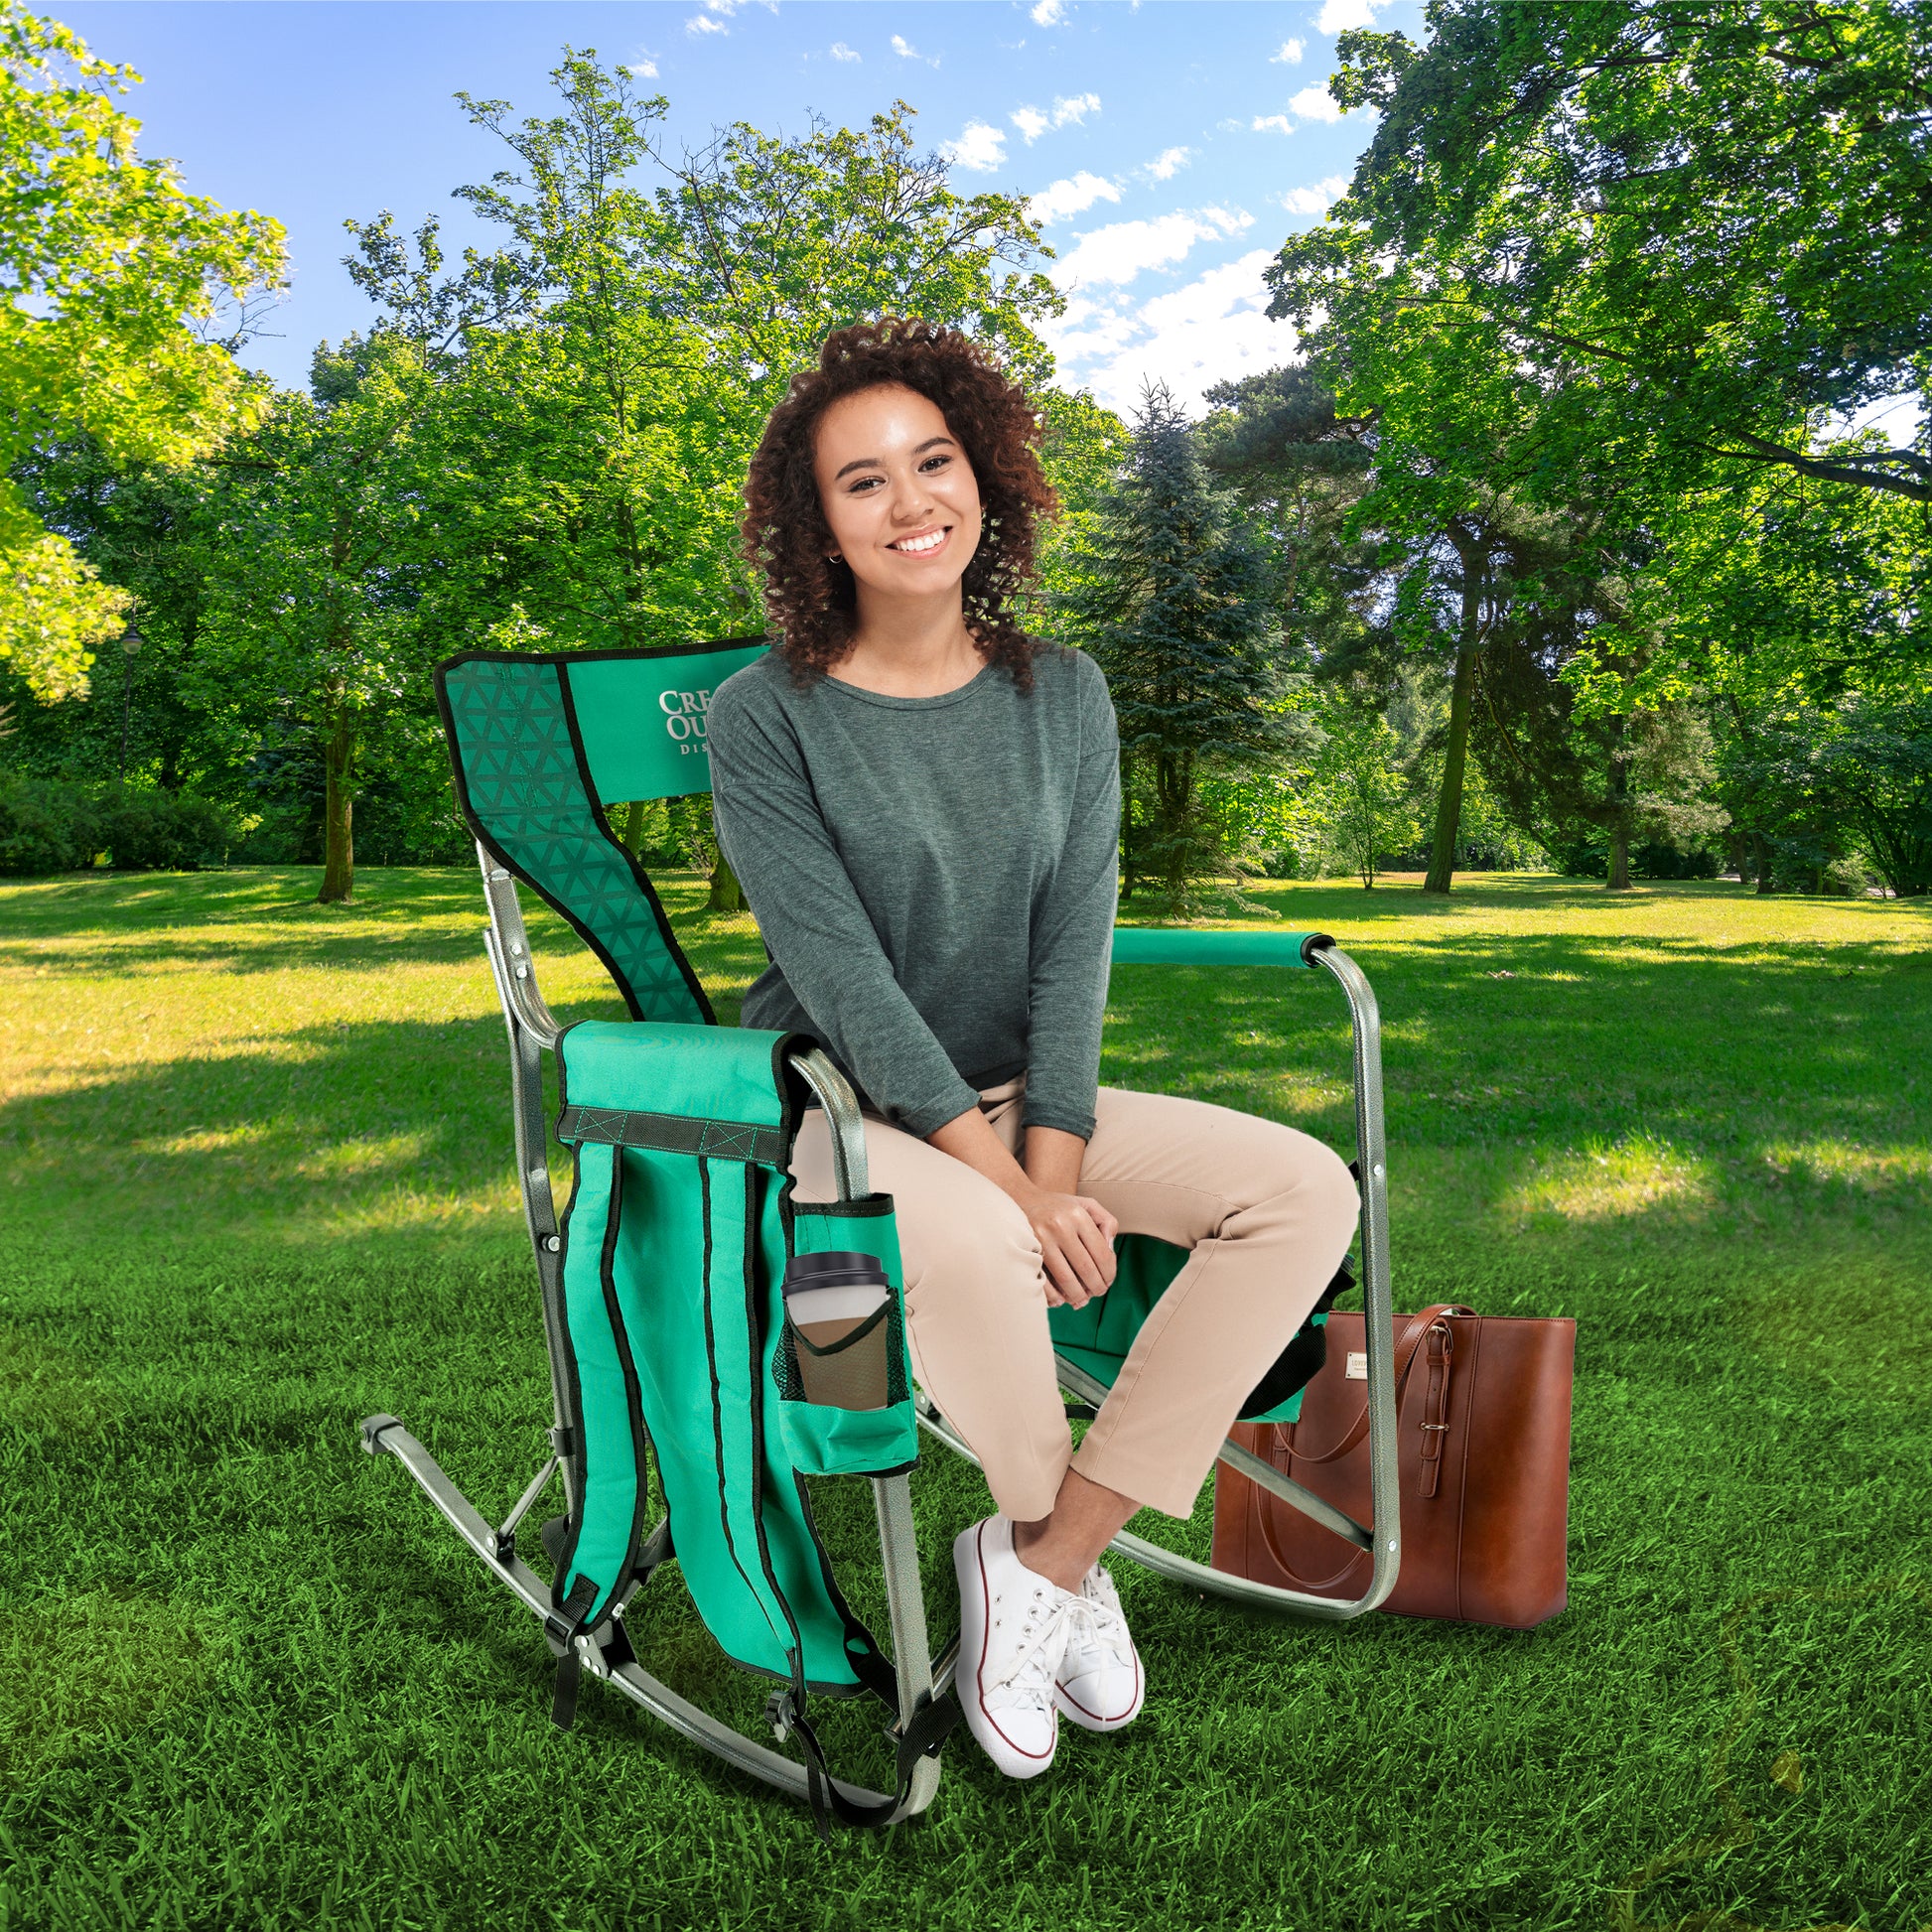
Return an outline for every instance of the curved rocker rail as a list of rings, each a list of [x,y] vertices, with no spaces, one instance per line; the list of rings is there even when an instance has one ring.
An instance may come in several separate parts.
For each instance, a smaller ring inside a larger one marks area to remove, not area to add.
[[[594,1637],[578,1637],[576,1646],[586,1671],[613,1686],[690,1741],[801,1801],[809,1797],[805,1766],[765,1747],[718,1722],[632,1662],[612,1663]],[[397,1457],[468,1546],[541,1624],[550,1607],[550,1588],[519,1557],[496,1555],[498,1534],[454,1484],[426,1448],[394,1417],[378,1413],[359,1424],[363,1449],[372,1455],[388,1453]],[[889,1822],[916,1815],[928,1807],[937,1789],[940,1766],[929,1758],[915,1769],[905,1800]],[[903,1518],[903,1534],[909,1537],[911,1522],[903,1476],[874,1482],[884,1533],[887,1515]],[[833,1778],[839,1793],[858,1805],[889,1803],[890,1796]],[[942,1662],[950,1678],[950,1654]],[[652,1538],[662,1538],[662,1524]]]

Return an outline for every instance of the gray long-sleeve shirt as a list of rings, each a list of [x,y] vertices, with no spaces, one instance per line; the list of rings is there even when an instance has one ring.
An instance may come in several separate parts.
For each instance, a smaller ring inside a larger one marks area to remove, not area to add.
[[[746,995],[746,1026],[803,1031],[819,1038],[886,1119],[922,1138],[976,1104],[978,1091],[1028,1072],[1024,1122],[1091,1137],[1117,884],[1119,743],[1103,674],[1085,653],[1048,646],[1036,656],[1031,694],[990,665],[962,688],[935,698],[889,698],[824,676],[800,691],[775,651],[729,678],[713,695],[708,730],[718,839],[756,913],[772,963]]]

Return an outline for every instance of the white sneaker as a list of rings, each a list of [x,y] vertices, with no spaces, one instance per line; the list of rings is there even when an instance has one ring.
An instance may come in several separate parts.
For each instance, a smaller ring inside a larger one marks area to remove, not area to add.
[[[1144,1702],[1144,1672],[1109,1572],[1096,1563],[1082,1580],[1080,1595],[1069,1598],[1068,1639],[1056,1678],[1054,1699],[1057,1709],[1074,1723],[1094,1731],[1111,1731],[1126,1725],[1139,1714]]]
[[[997,1513],[959,1534],[952,1549],[960,1591],[962,1628],[956,1683],[968,1728],[1000,1769],[1016,1779],[1035,1776],[1051,1765],[1057,1742],[1055,1684],[1072,1614],[1079,1602],[1046,1578],[1027,1569],[1014,1552],[1012,1521]]]

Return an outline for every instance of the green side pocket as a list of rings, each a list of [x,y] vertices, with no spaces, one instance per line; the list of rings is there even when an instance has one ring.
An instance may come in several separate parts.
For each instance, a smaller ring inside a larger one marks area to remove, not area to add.
[[[773,1322],[773,1378],[779,1398],[778,1412],[783,1441],[796,1468],[805,1475],[899,1473],[917,1461],[917,1428],[904,1329],[902,1274],[892,1197],[872,1194],[850,1202],[793,1204],[792,1253],[856,1251],[875,1255],[887,1277],[892,1297],[887,1310],[888,1403],[884,1408],[859,1411],[808,1402],[797,1364],[794,1338],[779,1310]]]

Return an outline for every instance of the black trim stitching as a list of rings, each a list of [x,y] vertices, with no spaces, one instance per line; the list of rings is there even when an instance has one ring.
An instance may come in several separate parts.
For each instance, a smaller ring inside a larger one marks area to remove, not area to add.
[[[558,1256],[560,1325],[565,1354],[563,1382],[567,1392],[565,1426],[571,1430],[573,1448],[578,1451],[575,1508],[569,1515],[566,1541],[555,1564],[551,1587],[553,1606],[562,1609],[566,1599],[561,1586],[573,1566],[584,1523],[587,1486],[584,1478],[585,1445],[581,1376],[570,1321],[569,1288],[566,1274],[572,1223],[582,1196],[582,1150],[573,1148],[572,1193],[559,1229],[563,1245]]]
[[[615,835],[595,786],[581,735],[567,661],[560,660],[556,667],[565,718],[585,797],[589,803],[595,825],[607,842],[621,855],[650,906],[662,940],[679,969],[700,1010],[704,1025],[717,1025],[716,1016],[703,987],[675,935],[655,890],[638,861]]]
[[[435,668],[437,676],[465,663],[501,661],[558,665],[574,661],[645,660],[673,656],[692,656],[759,645],[773,648],[775,641],[767,632],[706,641],[701,643],[643,647],[616,647],[555,652],[533,652],[486,649],[474,649],[457,652],[438,662]]]
[[[803,1632],[779,1583],[771,1562],[762,1514],[764,1461],[766,1456],[764,1404],[763,1323],[757,1297],[758,1193],[762,1176],[756,1168],[743,1168],[745,1207],[742,1266],[749,1358],[750,1414],[753,1450],[752,1471],[752,1514],[761,1569],[791,1634],[794,1678],[802,1700],[805,1693]]]
[[[631,1520],[621,1564],[591,1629],[608,1620],[612,1607],[634,1572],[647,1505],[648,1476],[643,1459],[644,1434],[639,1380],[617,1291],[614,1264],[621,1228],[623,1192],[623,1158],[621,1148],[612,1149],[611,1198],[600,1264],[600,1277],[607,1312],[623,1379],[632,1457],[633,1497]]]
[[[562,1106],[555,1131],[560,1142],[589,1141],[719,1160],[782,1167],[786,1150],[781,1130],[739,1121],[595,1106],[587,1103]]]
[[[772,1075],[781,1110],[778,1127],[783,1137],[783,1157],[770,1165],[788,1170],[796,1134],[804,1113],[815,1097],[808,1081],[790,1062],[793,1054],[802,1053],[818,1046],[819,1042],[811,1035],[789,1031],[777,1036],[772,1046]]]
[[[876,1218],[892,1214],[895,1209],[895,1196],[876,1192],[842,1201],[800,1203],[797,1211],[836,1218]]]
[[[896,1669],[868,1627],[856,1616],[839,1587],[816,1524],[804,1478],[794,1465],[791,1474],[805,1523],[819,1563],[823,1584],[845,1626],[844,1646],[848,1662],[860,1681],[860,1689],[876,1697],[897,1716],[898,1692]]]
[[[709,1161],[701,1157],[697,1162],[701,1184],[703,1233],[702,1302],[714,1430],[714,1444],[721,1526],[731,1560],[763,1616],[775,1641],[780,1637],[757,1588],[739,1557],[731,1524],[724,1441],[724,1422],[718,1373],[712,1291],[713,1229]],[[756,1444],[753,1462],[755,1518],[759,1492],[757,1478],[762,1444]]]

